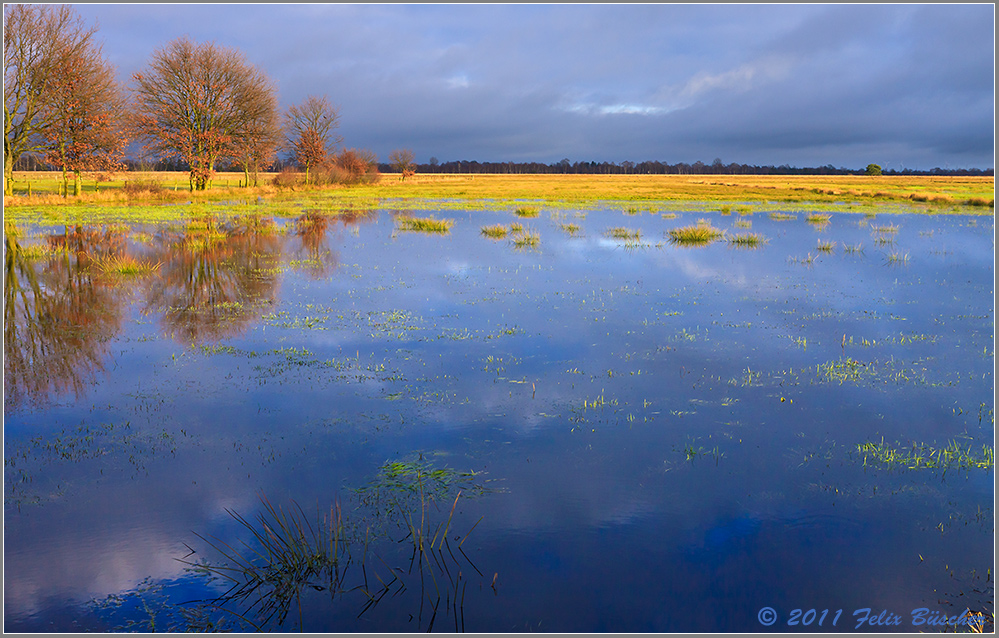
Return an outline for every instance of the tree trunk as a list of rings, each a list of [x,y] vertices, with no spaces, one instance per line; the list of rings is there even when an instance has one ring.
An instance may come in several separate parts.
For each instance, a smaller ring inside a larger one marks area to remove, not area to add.
[[[5,157],[4,178],[4,195],[13,195],[13,163],[10,157]]]
[[[81,194],[81,181],[79,172],[74,172],[74,196],[78,198]]]

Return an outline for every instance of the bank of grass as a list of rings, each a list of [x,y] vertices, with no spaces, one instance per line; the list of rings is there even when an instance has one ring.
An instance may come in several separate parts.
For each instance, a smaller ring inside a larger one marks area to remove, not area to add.
[[[570,175],[418,174],[403,181],[399,175],[387,174],[377,183],[343,186],[278,188],[272,184],[273,174],[261,174],[258,187],[241,188],[242,173],[219,173],[209,191],[191,192],[186,172],[123,173],[106,182],[85,178],[81,197],[59,195],[60,174],[55,172],[14,172],[14,196],[4,198],[5,215],[26,219],[43,211],[58,217],[112,215],[111,209],[144,206],[144,212],[118,214],[118,218],[181,215],[171,205],[238,206],[289,209],[289,215],[308,207],[343,208],[378,208],[388,201],[413,208],[458,207],[508,208],[515,201],[517,209],[536,210],[543,206],[560,207],[629,202],[637,210],[653,203],[675,207],[708,205],[743,211],[751,204],[790,209],[824,208],[865,210],[893,203],[908,211],[917,210],[933,213],[992,214],[994,207],[994,177],[744,176],[634,175]]]

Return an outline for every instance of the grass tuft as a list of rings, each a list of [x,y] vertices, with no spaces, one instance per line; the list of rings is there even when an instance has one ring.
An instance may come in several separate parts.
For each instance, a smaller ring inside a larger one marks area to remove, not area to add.
[[[454,223],[452,220],[440,220],[432,218],[422,218],[400,217],[396,220],[399,229],[405,231],[436,233],[444,234],[449,232]]]
[[[513,242],[516,247],[521,248],[529,247],[533,248],[538,246],[540,242],[540,233],[537,232],[530,229],[526,229],[521,232],[516,234],[513,238]]]
[[[758,233],[747,232],[736,234],[728,238],[729,243],[736,247],[744,247],[755,248],[767,243],[768,240],[762,235]]]
[[[640,230],[635,230],[624,227],[613,227],[605,231],[605,235],[613,238],[627,240],[638,240],[640,237]]]
[[[723,236],[723,232],[713,227],[708,223],[699,223],[694,226],[689,226],[672,229],[668,232],[671,242],[675,244],[690,246],[702,246],[708,244]]]
[[[481,234],[493,239],[502,239],[508,234],[508,230],[505,226],[499,224],[481,227]]]
[[[533,218],[539,216],[539,210],[537,207],[527,206],[518,207],[514,212],[517,216],[527,218]]]

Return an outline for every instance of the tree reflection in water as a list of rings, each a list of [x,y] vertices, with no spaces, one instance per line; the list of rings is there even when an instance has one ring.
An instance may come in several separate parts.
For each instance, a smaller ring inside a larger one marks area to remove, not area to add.
[[[79,398],[86,385],[102,372],[108,342],[120,328],[123,315],[122,297],[110,281],[92,266],[95,259],[120,254],[124,247],[124,237],[119,229],[98,230],[78,226],[61,234],[48,237],[48,244],[53,250],[27,252],[19,242],[17,227],[8,225],[5,231],[4,342],[4,409],[46,402],[51,395],[71,391]]]
[[[182,228],[162,230],[143,244],[128,241],[128,227],[76,226],[46,237],[44,244],[21,246],[18,228],[10,223],[5,228],[4,343],[5,408],[13,408],[29,402],[45,403],[51,395],[73,390],[77,397],[104,367],[108,353],[107,342],[120,331],[126,306],[133,295],[142,295],[145,314],[159,314],[163,332],[184,345],[220,340],[241,334],[275,301],[285,241],[297,241],[293,251],[305,259],[291,263],[307,267],[312,277],[328,276],[338,265],[337,255],[328,246],[327,236],[336,219],[346,227],[368,217],[363,212],[333,216],[312,211],[299,216],[288,234],[281,233],[272,219],[251,216],[222,221],[214,217],[194,219]]]
[[[272,220],[252,217],[221,223],[212,217],[194,221],[183,231],[161,234],[155,253],[161,264],[157,277],[151,282],[146,302],[147,312],[160,312],[165,332],[184,344],[214,341],[239,334],[261,315],[264,308],[275,301],[277,282],[277,268],[281,253],[281,239]]]

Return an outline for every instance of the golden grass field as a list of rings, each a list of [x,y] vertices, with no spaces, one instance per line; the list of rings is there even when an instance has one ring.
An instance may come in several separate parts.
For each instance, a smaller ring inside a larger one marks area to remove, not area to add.
[[[333,202],[378,198],[395,198],[419,200],[527,200],[545,203],[636,202],[665,202],[875,204],[882,202],[914,203],[938,210],[942,207],[978,209],[967,212],[991,213],[994,208],[994,177],[883,176],[740,176],[718,175],[646,175],[418,174],[403,181],[398,174],[385,174],[377,184],[342,187],[280,189],[270,184],[274,174],[261,174],[258,188],[241,188],[242,173],[219,173],[209,191],[189,193],[187,173],[173,172],[121,173],[112,180],[96,183],[93,177],[84,179],[82,196],[64,198],[59,195],[59,172],[15,172],[13,197],[5,197],[4,207],[97,203],[110,205],[147,203],[158,201],[214,201],[230,199],[236,194],[279,200],[304,194],[328,196]],[[157,182],[165,189],[158,193],[126,193],[125,184]]]

